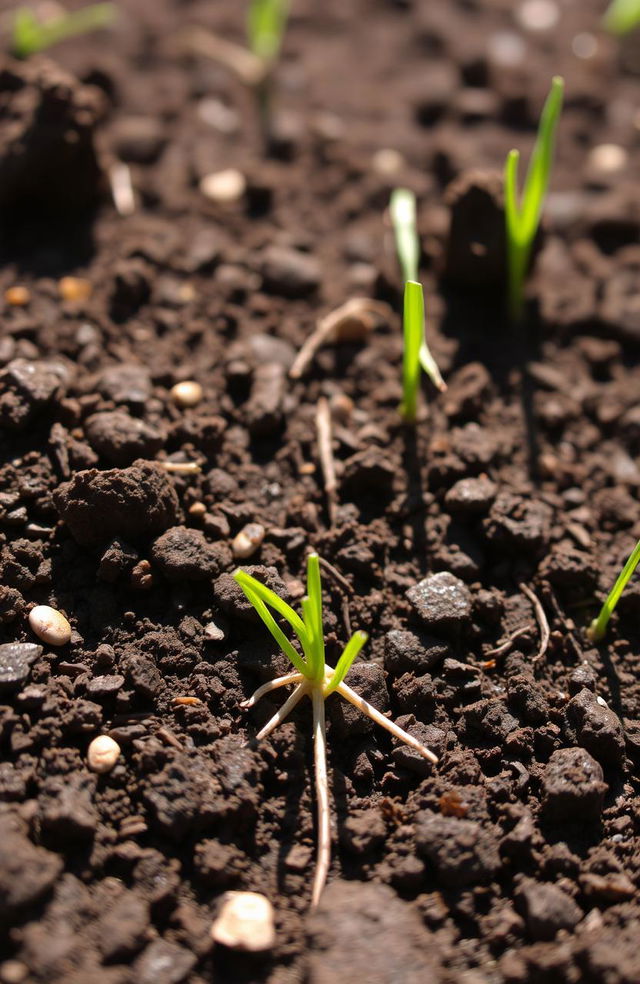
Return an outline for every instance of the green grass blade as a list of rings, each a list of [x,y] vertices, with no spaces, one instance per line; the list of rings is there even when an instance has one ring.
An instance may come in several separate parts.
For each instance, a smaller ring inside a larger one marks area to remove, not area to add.
[[[597,619],[592,622],[588,633],[594,641],[600,641],[604,636],[611,616],[627,584],[640,561],[640,540],[629,557],[602,607]]]
[[[416,223],[416,202],[415,195],[409,189],[397,188],[391,194],[389,210],[395,237],[396,249],[404,281],[418,281],[418,276],[420,249]]]
[[[521,217],[525,237],[532,244],[538,227],[543,206],[548,187],[554,151],[556,130],[563,102],[564,88],[564,79],[556,75],[552,81],[551,90],[546,100],[541,117],[536,141],[530,161],[524,187]]]
[[[273,592],[250,575],[243,571],[235,571],[234,578],[282,650],[297,670],[308,677],[310,668],[284,634],[267,608],[268,603],[287,621],[298,637],[306,654],[310,648],[310,641],[303,622],[293,610]],[[274,598],[278,604],[273,604]]]
[[[640,0],[612,0],[612,1],[603,18],[603,27],[612,34],[621,35],[628,33],[640,25]]]
[[[420,353],[423,342],[424,332],[424,301],[422,285],[414,281],[407,281],[405,285],[404,298],[403,328],[404,340],[403,367],[403,399],[400,410],[403,417],[408,423],[415,423],[417,412],[417,402],[421,370],[420,361]]]
[[[247,34],[250,48],[255,55],[265,61],[273,61],[279,53],[289,13],[290,0],[252,0],[247,19]]]
[[[324,634],[322,608],[322,584],[318,554],[312,553],[307,560],[307,593],[310,603],[310,612],[309,616],[313,621],[313,656],[312,660],[314,672],[316,679],[322,679],[324,674],[325,657]]]
[[[342,653],[328,684],[325,686],[325,696],[329,696],[344,680],[355,659],[368,639],[368,634],[362,631],[357,631],[352,636]]]
[[[44,22],[38,21],[30,11],[18,11],[14,20],[13,37],[13,49],[22,57],[40,51],[69,38],[109,26],[114,22],[117,12],[115,4],[108,1],[91,5]]]
[[[20,8],[15,12],[13,20],[11,48],[14,55],[19,58],[25,58],[40,50],[40,24],[30,8]]]

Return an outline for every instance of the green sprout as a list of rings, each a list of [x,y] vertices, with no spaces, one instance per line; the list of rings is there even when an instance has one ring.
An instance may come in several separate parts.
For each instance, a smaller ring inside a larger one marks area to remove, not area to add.
[[[604,637],[611,616],[627,584],[640,561],[640,540],[629,557],[604,603],[597,618],[593,620],[587,631],[588,637],[595,642],[601,641]]]
[[[116,6],[108,1],[88,6],[72,12],[65,12],[48,20],[39,20],[30,8],[22,7],[15,12],[13,23],[11,45],[14,55],[19,58],[26,58],[69,38],[106,27],[112,24],[116,16]]]
[[[319,557],[313,552],[307,560],[307,592],[301,603],[302,618],[276,594],[255,578],[240,569],[235,572],[234,578],[281,649],[291,662],[295,671],[264,684],[240,706],[251,708],[266,694],[282,686],[295,685],[294,689],[280,709],[257,734],[257,740],[264,738],[283,722],[303,697],[308,696],[312,701],[318,832],[317,863],[312,891],[311,906],[317,905],[329,871],[331,848],[329,798],[326,753],[325,699],[336,692],[397,738],[407,744],[432,763],[437,763],[437,757],[418,741],[382,714],[344,683],[345,676],[368,638],[366,633],[358,631],[353,634],[344,649],[335,668],[326,665],[325,658],[322,606],[322,588]],[[302,655],[293,645],[277,623],[272,611],[285,620],[298,640]]]
[[[606,30],[615,35],[623,35],[628,33],[640,25],[640,0],[612,0],[603,18],[603,24]]]
[[[504,180],[505,213],[508,260],[508,293],[510,315],[515,322],[522,318],[524,299],[524,281],[529,268],[533,244],[538,229],[545,197],[547,192],[555,144],[555,133],[563,101],[564,81],[559,75],[552,79],[552,86],[541,115],[536,142],[531,157],[520,202],[518,192],[518,177],[519,151],[514,149],[509,152],[506,162]]]
[[[258,58],[267,63],[273,62],[277,57],[280,50],[289,12],[290,0],[252,0],[247,17],[247,33],[250,49]]]
[[[392,192],[390,202],[390,214],[395,237],[397,255],[405,284],[418,282],[420,247],[416,222],[416,197],[409,189],[397,188]],[[411,345],[408,347],[407,296],[405,287],[404,347],[405,357],[403,375],[406,401],[406,388],[408,375],[414,382],[416,395],[419,384],[419,367],[415,365],[415,343],[418,337],[416,321],[411,323]],[[418,361],[437,389],[443,391],[447,389],[436,362],[427,344],[424,332],[424,305],[423,301],[423,320],[419,332]]]

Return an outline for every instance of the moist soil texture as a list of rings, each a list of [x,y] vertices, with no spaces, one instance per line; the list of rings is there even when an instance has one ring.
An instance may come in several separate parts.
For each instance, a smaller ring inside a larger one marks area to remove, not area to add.
[[[2,332],[0,340],[0,981],[4,984],[200,984],[215,982],[436,984],[637,984],[640,862],[640,588],[631,582],[601,646],[592,645],[584,632],[638,536],[640,202],[637,36],[615,41],[600,29],[605,2],[481,0],[294,0],[265,129],[253,95],[229,69],[194,49],[192,26],[243,45],[245,3],[127,0],[110,32],[73,39],[21,63],[4,56],[0,70],[0,168]],[[327,702],[333,853],[328,886],[317,910],[308,909],[316,839],[311,712],[307,701],[264,743],[253,738],[284,698],[271,694],[247,713],[239,703],[288,666],[230,578],[239,562],[297,606],[309,550],[323,557],[327,658],[333,665],[352,630],[365,629],[371,638],[347,681],[439,755],[435,768],[334,696]],[[512,328],[503,317],[505,253],[499,171],[512,145],[527,157],[552,75],[567,79],[556,157],[524,323]],[[402,184],[417,194],[429,341],[449,387],[441,394],[424,384],[417,427],[401,424],[401,283],[387,211],[390,190]],[[213,943],[210,930],[226,890],[260,891],[274,903],[276,943],[258,955]],[[356,296],[378,302],[345,340],[323,345],[297,380],[289,375],[294,358],[320,318]],[[29,611],[45,603],[67,615],[73,635],[62,648],[38,640],[28,624]],[[111,772],[91,772],[86,749],[99,733],[115,738],[122,752]],[[316,424],[328,408],[337,490],[326,490]],[[202,386],[202,399],[182,399],[172,387],[189,380]],[[240,560],[235,538],[248,524],[253,554]]]

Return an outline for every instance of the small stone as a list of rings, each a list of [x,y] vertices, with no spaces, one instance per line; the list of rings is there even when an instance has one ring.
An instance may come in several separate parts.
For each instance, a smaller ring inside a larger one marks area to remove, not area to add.
[[[229,549],[220,544],[210,544],[201,531],[181,526],[177,526],[168,530],[154,542],[151,552],[152,558],[167,578],[172,581],[190,580],[195,581],[217,576],[225,565],[225,551]]]
[[[144,366],[128,365],[118,365],[107,368],[103,371],[98,382],[98,388],[101,394],[117,403],[129,404],[133,407],[142,408],[152,392],[151,379],[148,371]]]
[[[129,415],[126,411],[118,410],[110,412],[103,412],[91,415],[86,421],[84,427],[89,442],[99,455],[113,465],[125,467],[138,458],[153,458],[165,443],[165,435],[157,428]]]
[[[390,630],[385,637],[384,664],[386,670],[397,676],[408,671],[412,671],[418,674],[422,674],[431,669],[443,660],[449,653],[449,647],[444,641],[428,637],[421,639],[412,632],[401,630]]]
[[[542,811],[546,819],[564,822],[571,820],[585,823],[599,819],[607,786],[603,779],[602,767],[583,748],[573,747],[556,750],[551,756],[544,770]]]
[[[628,159],[627,151],[622,146],[615,144],[608,143],[598,145],[592,148],[588,155],[586,164],[588,169],[597,174],[607,175],[614,174],[622,170],[626,166]]]
[[[559,20],[560,12],[557,4],[552,0],[525,0],[520,5],[517,11],[518,20],[523,28],[532,32],[546,32],[555,27]]]
[[[286,297],[304,297],[314,292],[319,286],[321,279],[321,270],[319,262],[315,257],[297,250],[275,245],[270,245],[264,251],[261,258],[261,272],[266,289]]]
[[[566,709],[567,719],[574,728],[577,742],[599,761],[603,765],[621,765],[624,759],[625,747],[624,732],[621,722],[615,713],[606,706],[601,704],[597,696],[590,690],[584,689],[571,700]]]
[[[87,279],[67,276],[61,279],[58,284],[58,290],[62,300],[77,303],[86,301],[91,297],[92,291],[92,285]]]
[[[86,691],[90,697],[103,698],[108,698],[117,694],[124,684],[125,678],[120,674],[114,674],[110,675],[102,675],[94,677],[87,682]]]
[[[248,952],[259,952],[271,949],[275,944],[276,939],[273,907],[267,897],[255,892],[238,891],[225,893],[219,913],[212,926],[211,935],[215,942],[233,949]]]
[[[28,677],[32,665],[42,652],[42,647],[33,643],[9,643],[0,645],[0,691],[17,689]]]
[[[378,150],[373,154],[371,162],[373,170],[378,174],[384,177],[396,175],[406,166],[406,162],[402,155],[396,150],[392,148],[383,148]]]
[[[115,765],[120,755],[121,749],[117,742],[112,738],[107,735],[100,735],[91,742],[88,748],[87,755],[87,759],[89,767],[93,772],[100,773],[105,773],[111,771]]]
[[[5,290],[4,297],[5,301],[9,306],[16,307],[23,307],[29,304],[31,297],[29,290],[25,286],[15,285]]]
[[[180,984],[188,978],[198,959],[196,954],[179,945],[160,938],[153,941],[144,951],[134,964],[134,978],[137,984]]]
[[[69,371],[63,363],[52,360],[30,361],[22,357],[10,361],[0,375],[0,426],[13,430],[23,429],[37,414],[64,395],[68,383]]]
[[[485,477],[463,479],[455,483],[448,491],[445,496],[445,505],[450,512],[466,516],[478,515],[488,511],[497,493],[497,485]]]
[[[49,645],[58,646],[66,645],[70,641],[72,628],[65,616],[60,612],[46,605],[37,605],[30,611],[28,620],[32,631],[44,642]]]
[[[447,571],[428,576],[406,592],[406,596],[414,608],[416,613],[430,631],[450,633],[459,631],[470,620],[472,605],[470,592],[464,582]]]
[[[245,526],[235,537],[232,542],[232,552],[235,560],[246,559],[254,555],[259,549],[265,537],[265,527],[258,523],[250,523]]]
[[[538,882],[530,878],[525,878],[517,890],[515,898],[525,920],[528,933],[536,941],[551,941],[561,929],[572,930],[583,916],[583,912],[574,900],[556,885]]]
[[[195,381],[191,380],[186,380],[175,384],[170,391],[170,396],[173,402],[180,408],[188,408],[193,407],[200,403],[203,398],[203,390],[201,385]]]
[[[238,169],[230,168],[206,175],[200,180],[200,190],[205,197],[217,203],[231,203],[237,201],[244,195],[246,188],[246,178]]]

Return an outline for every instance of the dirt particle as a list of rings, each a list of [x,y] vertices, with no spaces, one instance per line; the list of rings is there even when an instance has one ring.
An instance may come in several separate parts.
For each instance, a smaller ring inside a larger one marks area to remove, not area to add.
[[[153,458],[165,443],[165,436],[159,429],[120,410],[111,412],[103,412],[92,415],[85,421],[84,430],[91,445],[109,464],[125,468],[138,458]]]
[[[181,526],[177,526],[168,530],[153,543],[151,550],[152,560],[169,580],[176,582],[185,580],[196,581],[216,577],[229,559],[226,546],[219,543],[210,544],[201,531]]]
[[[458,888],[489,882],[500,868],[500,861],[495,834],[475,821],[443,816],[424,810],[418,817],[416,824],[416,844],[419,852],[432,864],[441,883],[448,888]]]
[[[560,749],[554,752],[546,766],[543,777],[543,797],[542,808],[545,818],[561,822],[568,820],[591,822],[599,819],[607,786],[603,780],[603,772],[599,763],[583,748],[575,747]]]
[[[0,646],[0,691],[14,690],[20,687],[28,678],[32,665],[43,652],[43,647],[33,643],[5,643]]]
[[[62,858],[41,847],[34,846],[22,832],[18,824],[7,815],[0,818],[0,913],[5,918],[13,918],[22,908],[35,902],[50,890],[62,870],[63,864]]]
[[[264,250],[260,259],[260,269],[266,290],[291,298],[308,296],[317,289],[321,280],[321,268],[316,258],[298,250],[276,245],[270,245]]]
[[[556,885],[539,882],[526,877],[520,884],[515,895],[516,905],[524,916],[528,934],[535,941],[552,940],[561,929],[573,930],[584,914],[573,898]]]

